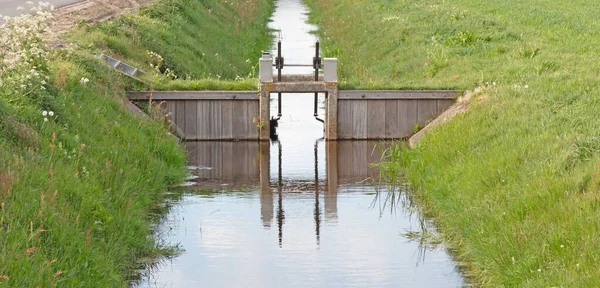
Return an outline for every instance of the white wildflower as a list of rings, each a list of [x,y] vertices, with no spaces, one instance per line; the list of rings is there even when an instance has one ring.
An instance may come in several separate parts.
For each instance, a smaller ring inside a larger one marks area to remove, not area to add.
[[[54,112],[53,111],[49,111],[48,114],[49,116],[53,117],[54,116]]]
[[[48,118],[44,118],[44,122],[48,122]]]
[[[48,112],[47,111],[43,111],[42,114],[44,117],[48,115]]]

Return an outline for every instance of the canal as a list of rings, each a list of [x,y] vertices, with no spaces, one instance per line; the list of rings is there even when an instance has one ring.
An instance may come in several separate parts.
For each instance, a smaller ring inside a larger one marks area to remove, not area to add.
[[[326,143],[323,139],[323,124],[313,117],[313,94],[283,94],[282,116],[278,126],[278,140],[269,142],[186,142],[190,172],[194,177],[185,189],[187,193],[173,205],[158,229],[159,240],[181,248],[183,253],[171,259],[165,259],[145,272],[137,287],[459,287],[464,285],[463,278],[443,247],[416,241],[413,236],[421,233],[424,223],[414,212],[401,206],[394,210],[384,201],[389,193],[395,193],[377,182],[379,171],[371,165],[381,159],[381,150],[389,144],[370,141],[343,141]],[[307,23],[307,9],[300,0],[280,0],[269,27],[279,30],[286,63],[312,63],[316,36],[312,33],[317,28]],[[285,67],[284,74],[311,74],[311,68]],[[271,103],[271,115],[277,115],[277,102],[275,98]],[[324,119],[324,107],[319,107],[320,118]]]

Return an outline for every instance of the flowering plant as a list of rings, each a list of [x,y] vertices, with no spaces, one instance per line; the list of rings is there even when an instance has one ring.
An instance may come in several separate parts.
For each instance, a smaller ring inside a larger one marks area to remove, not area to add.
[[[152,51],[146,50],[146,54],[148,58],[148,60],[149,66],[153,68],[156,76],[161,75],[161,74],[171,79],[176,79],[179,77],[172,70],[164,66],[164,58],[159,54]]]
[[[3,22],[0,26],[0,92],[0,96],[6,97],[10,100],[25,100],[20,98],[27,96],[34,99],[44,91],[49,78],[48,59],[51,51],[45,43],[50,34],[50,23],[53,7],[48,3],[40,2],[38,6],[34,6],[33,2],[26,2],[30,7],[30,12],[16,17],[3,16]]]

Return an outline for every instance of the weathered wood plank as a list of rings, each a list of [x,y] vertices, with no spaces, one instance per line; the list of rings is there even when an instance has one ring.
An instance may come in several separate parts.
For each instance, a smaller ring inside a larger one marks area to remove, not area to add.
[[[426,100],[416,100],[418,101],[417,112],[418,110],[418,115],[417,124],[418,122],[420,127],[424,127],[430,120],[437,115],[437,105],[436,101]]]
[[[186,116],[185,121],[186,129],[185,131],[186,135],[186,139],[195,140],[199,139],[199,125],[198,116],[203,114],[199,111],[199,102],[195,101],[185,101]]]
[[[175,118],[175,122],[177,127],[179,127],[185,134],[185,102],[183,101],[176,101],[176,107],[177,115]]]
[[[338,104],[338,118],[337,116],[338,124],[338,139],[351,139],[352,137],[353,114],[352,113],[352,101],[339,101]]]
[[[202,140],[207,139],[208,134],[209,130],[209,107],[207,101],[185,101],[195,103],[196,107],[195,124],[196,122],[196,132],[192,134],[187,134],[190,139],[198,140]]]
[[[247,105],[248,105],[246,101],[233,101],[232,116],[232,133],[234,139],[246,139],[248,132],[248,121],[252,124],[252,118],[248,119],[247,111],[248,113]]]
[[[449,90],[397,90],[399,91],[391,90],[341,90],[339,93],[339,100],[355,100],[392,99],[453,99],[460,95],[461,91]]]
[[[151,91],[129,91],[127,94],[129,99],[139,101],[146,101],[151,98],[154,101],[192,100],[254,100],[258,101],[258,91]]]
[[[407,137],[413,134],[414,123],[416,125],[418,117],[417,104],[417,100],[402,100],[397,103],[398,107],[398,111],[399,115],[398,120],[400,135],[401,138]]]
[[[225,101],[208,101],[210,109],[209,113],[209,117],[211,121],[208,137],[211,139],[225,139],[222,134],[222,128],[224,123],[222,121],[222,107]]]
[[[352,128],[352,133],[353,139],[367,139],[367,101],[352,101],[352,119],[353,123]]]
[[[258,139],[259,135],[259,129],[255,123],[252,123],[252,119],[257,118],[255,119],[259,119],[259,112],[260,114],[259,107],[259,103],[255,101],[246,101],[248,109],[247,116],[248,114],[248,120],[246,121],[246,125],[248,125],[248,132],[247,139]]]
[[[402,138],[401,134],[400,127],[398,119],[399,119],[398,104],[398,100],[385,100],[385,138]]]
[[[166,117],[167,123],[170,119],[170,123],[175,123],[174,118],[176,115],[176,102],[171,102],[165,102],[166,104]]]
[[[454,101],[444,100],[437,100],[437,115],[439,115],[452,106],[453,102]]]
[[[367,101],[367,139],[379,139],[385,137],[385,130],[386,106],[385,108],[386,101],[372,100]]]
[[[220,103],[221,107],[221,121],[222,125],[221,128],[221,138],[224,139],[233,139],[233,129],[232,125],[233,109],[233,101],[220,101],[217,103]]]

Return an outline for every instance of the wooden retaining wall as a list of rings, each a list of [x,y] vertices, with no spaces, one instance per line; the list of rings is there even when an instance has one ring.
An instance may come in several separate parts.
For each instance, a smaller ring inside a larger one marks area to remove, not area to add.
[[[395,139],[408,137],[414,133],[415,123],[422,127],[452,105],[459,92],[443,90],[437,91],[382,91],[340,90],[338,96],[338,130],[337,139],[341,140],[348,139]]]
[[[186,140],[259,140],[259,130],[257,126],[252,120],[259,117],[259,103],[258,92],[252,91],[156,91],[152,92],[128,92],[129,100],[136,102],[147,102],[151,99],[162,108],[180,136]]]

